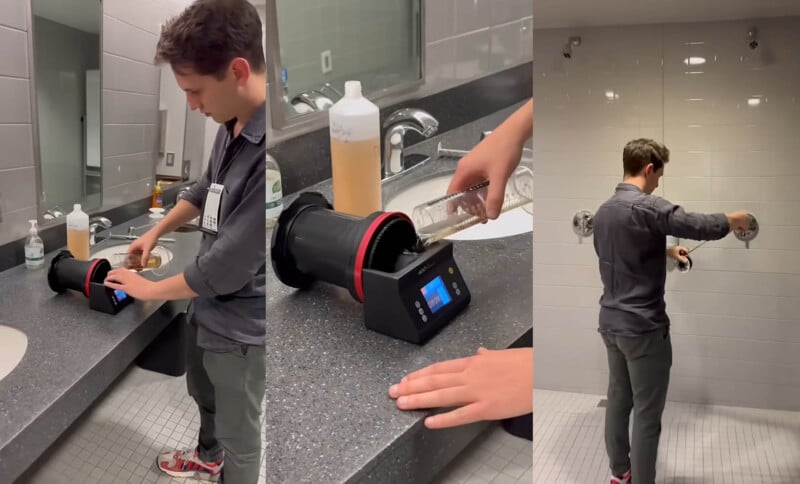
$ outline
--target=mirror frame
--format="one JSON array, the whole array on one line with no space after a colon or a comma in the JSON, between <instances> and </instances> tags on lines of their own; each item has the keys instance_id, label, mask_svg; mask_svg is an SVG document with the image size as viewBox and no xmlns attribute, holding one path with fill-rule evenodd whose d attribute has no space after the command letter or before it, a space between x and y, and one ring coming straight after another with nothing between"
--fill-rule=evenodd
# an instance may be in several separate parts
<instances>
[{"instance_id":1,"label":"mirror frame","mask_svg":"<svg viewBox=\"0 0 800 484\"><path fill-rule=\"evenodd\" d=\"M301 114L295 117L287 118L284 113L284 105L280 86L281 72L280 46L277 13L277 1L269 1L266 6L266 49L267 75L269 87L268 95L270 102L272 128L282 136L290 133L294 135L328 126L328 116L327 111L317 111ZM420 77L414 81L397 84L391 87L372 92L365 93L365 97L381 108L412 97L425 82L426 76L426 46L425 21L426 13L425 0L414 0L418 9L415 16L419 26L419 32L415 39L416 43L415 48L420 52Z\"/></svg>"},{"instance_id":2,"label":"mirror frame","mask_svg":"<svg viewBox=\"0 0 800 484\"><path fill-rule=\"evenodd\" d=\"M31 124L36 185L36 210L37 226L41 229L65 223L67 214L71 211L73 207L61 207L64 211L63 216L45 220L45 197L43 181L43 169L41 157L37 93L36 88L37 73L35 67L34 0L26 0L28 28L27 33L27 39L29 74L29 91L31 111ZM102 0L97 0L100 10L99 41L99 52L100 100L99 104L100 122L100 174L101 178L100 205L91 208L83 207L85 201L81 199L82 209L89 215L102 210L104 202L102 186L103 168L103 138L104 118L103 114L104 96L104 54L103 50L104 40L104 12Z\"/></svg>"}]
</instances>

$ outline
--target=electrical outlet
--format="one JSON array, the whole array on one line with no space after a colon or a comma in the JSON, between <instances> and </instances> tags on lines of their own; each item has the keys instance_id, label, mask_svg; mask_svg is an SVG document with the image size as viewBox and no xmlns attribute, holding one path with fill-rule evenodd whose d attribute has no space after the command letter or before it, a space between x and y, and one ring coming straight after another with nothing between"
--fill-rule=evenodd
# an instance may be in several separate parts
<instances>
[{"instance_id":1,"label":"electrical outlet","mask_svg":"<svg viewBox=\"0 0 800 484\"><path fill-rule=\"evenodd\" d=\"M333 70L331 52L330 50L326 50L321 53L321 63L322 73L325 74L329 73Z\"/></svg>"}]
</instances>

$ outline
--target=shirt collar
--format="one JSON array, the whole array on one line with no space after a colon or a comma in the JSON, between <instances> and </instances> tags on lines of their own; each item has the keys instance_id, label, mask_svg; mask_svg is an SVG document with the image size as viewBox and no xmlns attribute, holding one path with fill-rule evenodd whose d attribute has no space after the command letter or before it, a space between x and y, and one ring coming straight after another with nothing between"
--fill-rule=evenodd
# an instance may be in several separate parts
<instances>
[{"instance_id":1,"label":"shirt collar","mask_svg":"<svg viewBox=\"0 0 800 484\"><path fill-rule=\"evenodd\" d=\"M241 131L242 136L253 144L259 144L265 136L266 132L266 101L264 101L256 111ZM228 133L232 135L234 127L237 121L237 117L227 122L225 124Z\"/></svg>"}]
</instances>

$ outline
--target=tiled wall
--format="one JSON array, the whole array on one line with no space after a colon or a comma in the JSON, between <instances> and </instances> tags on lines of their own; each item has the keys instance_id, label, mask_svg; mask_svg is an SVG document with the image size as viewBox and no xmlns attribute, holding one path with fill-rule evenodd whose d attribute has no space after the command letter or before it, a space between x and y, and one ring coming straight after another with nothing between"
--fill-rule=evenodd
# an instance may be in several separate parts
<instances>
[{"instance_id":1,"label":"tiled wall","mask_svg":"<svg viewBox=\"0 0 800 484\"><path fill-rule=\"evenodd\" d=\"M27 235L27 220L36 218L37 191L33 149L31 95L29 52L27 34L29 26L28 2L17 0L0 0L0 44L4 46L0 51L0 107L0 161L0 245Z\"/></svg>"},{"instance_id":2,"label":"tiled wall","mask_svg":"<svg viewBox=\"0 0 800 484\"><path fill-rule=\"evenodd\" d=\"M719 242L710 242L692 255L696 267L688 274L668 273L666 300L672 321L674 360L669 398L673 400L790 409L800 409L800 196L797 188L800 177L800 95L799 17L774 20L535 31L536 63L534 72L535 121L536 227L534 234L534 317L536 332L536 386L544 388L604 394L608 377L605 350L597 331L598 301L601 289L591 238L580 243L569 225L575 210L595 210L621 179L621 150L627 141L639 135L663 140L673 152L658 194L693 211L716 212L746 209L759 217L761 233L748 249L731 235ZM757 26L761 45L757 51L750 51L744 38L750 26ZM571 61L560 54L570 35L581 35L582 45L573 49ZM684 58L706 57L704 65L686 66Z\"/></svg>"},{"instance_id":3,"label":"tiled wall","mask_svg":"<svg viewBox=\"0 0 800 484\"><path fill-rule=\"evenodd\" d=\"M102 73L104 86L103 99L103 182L104 208L111 208L146 196L150 193L156 155L158 72L152 61L160 23L183 8L181 0L143 0L135 3L124 0L106 0L104 4ZM0 102L4 107L0 116L0 245L27 236L27 220L36 218L37 193L32 133L30 72L27 35L29 14L29 0L0 0L0 38L5 47L0 54Z\"/></svg>"},{"instance_id":4,"label":"tiled wall","mask_svg":"<svg viewBox=\"0 0 800 484\"><path fill-rule=\"evenodd\" d=\"M106 0L103 4L103 57L102 61L103 89L103 205L109 208L147 197L151 193L157 153L158 118L159 70L152 62L162 22L183 10L185 2L178 0Z\"/></svg>"},{"instance_id":5,"label":"tiled wall","mask_svg":"<svg viewBox=\"0 0 800 484\"><path fill-rule=\"evenodd\" d=\"M421 97L436 93L532 60L533 40L533 0L424 0L426 11L426 77L425 84L417 94ZM272 129L268 141L269 147L292 136ZM270 127L270 118L268 114L268 130Z\"/></svg>"},{"instance_id":6,"label":"tiled wall","mask_svg":"<svg viewBox=\"0 0 800 484\"><path fill-rule=\"evenodd\" d=\"M315 2L291 0L278 0L276 4L281 43L281 60L288 73L289 96L314 88L318 89L329 81L341 91L343 82L351 78L363 78L365 91L370 92L382 87L373 82L374 76L365 76L365 72L390 72L418 78L418 73L412 75L410 48L412 37L418 29L412 29L411 17L413 4L419 0L397 0L390 2L376 2L372 0L330 0L326 2ZM330 51L333 71L322 74L321 55L322 51Z\"/></svg>"}]
</instances>

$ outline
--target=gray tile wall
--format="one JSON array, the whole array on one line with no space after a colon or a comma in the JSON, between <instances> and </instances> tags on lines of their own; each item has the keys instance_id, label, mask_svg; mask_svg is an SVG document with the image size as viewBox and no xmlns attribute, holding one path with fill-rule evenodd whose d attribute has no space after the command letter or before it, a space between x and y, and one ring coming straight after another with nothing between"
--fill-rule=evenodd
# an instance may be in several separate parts
<instances>
[{"instance_id":1,"label":"gray tile wall","mask_svg":"<svg viewBox=\"0 0 800 484\"><path fill-rule=\"evenodd\" d=\"M151 193L156 151L158 92L158 70L152 62L161 23L184 8L182 0L104 0L102 73L103 77L103 186L104 208L112 208L147 196ZM30 73L27 32L29 15L29 0L0 0L0 94L0 185L0 245L27 236L27 220L37 217L37 196L32 131Z\"/></svg>"},{"instance_id":2,"label":"gray tile wall","mask_svg":"<svg viewBox=\"0 0 800 484\"><path fill-rule=\"evenodd\" d=\"M425 84L419 89L418 96L422 97L440 92L485 76L531 61L533 57L533 0L425 0L426 65ZM268 111L268 147L294 136L270 128L270 115Z\"/></svg>"},{"instance_id":3,"label":"gray tile wall","mask_svg":"<svg viewBox=\"0 0 800 484\"><path fill-rule=\"evenodd\" d=\"M152 192L155 166L157 159L159 69L152 64L161 24L184 8L184 3L179 0L138 0L134 2L127 0L106 0L104 4L103 27L103 207L112 208L149 196Z\"/></svg>"},{"instance_id":4,"label":"gray tile wall","mask_svg":"<svg viewBox=\"0 0 800 484\"><path fill-rule=\"evenodd\" d=\"M29 54L27 34L28 28L28 2L19 0L0 0L0 48L0 106L4 106L0 111L0 245L27 235L27 220L36 218L37 191L35 177L32 131Z\"/></svg>"}]
</instances>

